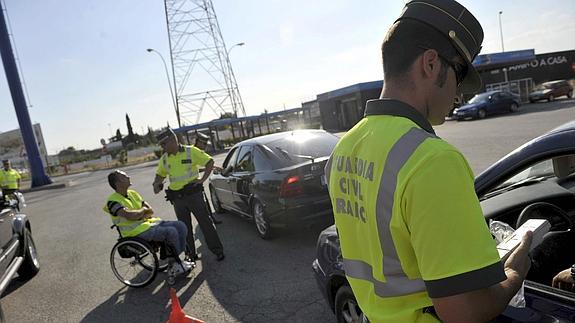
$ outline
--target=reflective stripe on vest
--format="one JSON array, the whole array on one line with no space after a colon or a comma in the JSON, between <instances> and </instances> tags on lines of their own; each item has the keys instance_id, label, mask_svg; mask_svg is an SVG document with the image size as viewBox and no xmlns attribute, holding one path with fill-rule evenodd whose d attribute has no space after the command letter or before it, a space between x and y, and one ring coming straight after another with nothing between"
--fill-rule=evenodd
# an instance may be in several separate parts
<instances>
[{"instance_id":1,"label":"reflective stripe on vest","mask_svg":"<svg viewBox=\"0 0 575 323\"><path fill-rule=\"evenodd\" d=\"M345 272L348 277L369 281L373 283L375 293L381 297L390 297L406 295L425 291L425 285L422 279L409 279L401 266L400 260L391 235L390 226L393 213L394 197L397 186L397 178L400 171L415 151L426 139L434 136L418 128L412 128L399 139L389 151L381 177L376 204L376 219L381 248L383 255L383 272L386 282L381 282L374 277L372 265L359 260L343 259Z\"/></svg>"},{"instance_id":2,"label":"reflective stripe on vest","mask_svg":"<svg viewBox=\"0 0 575 323\"><path fill-rule=\"evenodd\" d=\"M187 170L185 174L180 176L172 176L170 170L171 172L171 167L169 163L167 161L168 156L166 152L162 159L163 166L167 173L168 173L170 182L171 183L188 180L198 176L200 172L196 171L193 171L192 163L188 164ZM187 147L185 147L186 154L186 158L190 160L192 159L191 156L191 148Z\"/></svg>"}]
</instances>

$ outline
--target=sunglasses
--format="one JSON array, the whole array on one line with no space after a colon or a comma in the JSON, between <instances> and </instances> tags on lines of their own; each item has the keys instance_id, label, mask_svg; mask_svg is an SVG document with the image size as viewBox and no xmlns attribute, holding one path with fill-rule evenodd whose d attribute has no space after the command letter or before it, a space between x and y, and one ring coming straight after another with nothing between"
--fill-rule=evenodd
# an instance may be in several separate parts
<instances>
[{"instance_id":1,"label":"sunglasses","mask_svg":"<svg viewBox=\"0 0 575 323\"><path fill-rule=\"evenodd\" d=\"M457 87L458 86L459 87L463 81L467 73L467 68L468 68L466 64L463 64L449 60L446 56L438 52L438 55L442 61L443 61L452 68L455 74ZM426 50L432 49L422 46L417 46L421 49Z\"/></svg>"},{"instance_id":2,"label":"sunglasses","mask_svg":"<svg viewBox=\"0 0 575 323\"><path fill-rule=\"evenodd\" d=\"M452 68L455 74L457 86L459 87L463 81L467 73L467 65L462 64L455 62L449 60L442 55L438 54L439 57L447 64Z\"/></svg>"}]
</instances>

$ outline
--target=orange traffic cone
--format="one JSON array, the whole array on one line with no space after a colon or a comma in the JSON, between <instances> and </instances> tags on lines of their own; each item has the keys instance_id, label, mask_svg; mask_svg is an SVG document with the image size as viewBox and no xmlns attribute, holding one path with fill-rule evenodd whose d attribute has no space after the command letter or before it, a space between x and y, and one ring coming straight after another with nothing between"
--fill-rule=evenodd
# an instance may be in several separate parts
<instances>
[{"instance_id":1,"label":"orange traffic cone","mask_svg":"<svg viewBox=\"0 0 575 323\"><path fill-rule=\"evenodd\" d=\"M172 304L172 310L167 323L205 323L204 321L197 319L185 314L185 313L181 307L176 292L174 288L170 288L170 296Z\"/></svg>"}]
</instances>

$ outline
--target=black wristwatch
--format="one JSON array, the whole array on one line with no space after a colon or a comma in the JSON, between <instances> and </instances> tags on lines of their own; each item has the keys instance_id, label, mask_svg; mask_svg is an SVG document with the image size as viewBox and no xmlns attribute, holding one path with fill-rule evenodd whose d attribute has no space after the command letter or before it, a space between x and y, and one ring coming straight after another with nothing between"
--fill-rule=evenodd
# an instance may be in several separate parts
<instances>
[{"instance_id":1,"label":"black wristwatch","mask_svg":"<svg viewBox=\"0 0 575 323\"><path fill-rule=\"evenodd\" d=\"M572 265L570 270L571 276L575 281L575 264L573 265Z\"/></svg>"}]
</instances>

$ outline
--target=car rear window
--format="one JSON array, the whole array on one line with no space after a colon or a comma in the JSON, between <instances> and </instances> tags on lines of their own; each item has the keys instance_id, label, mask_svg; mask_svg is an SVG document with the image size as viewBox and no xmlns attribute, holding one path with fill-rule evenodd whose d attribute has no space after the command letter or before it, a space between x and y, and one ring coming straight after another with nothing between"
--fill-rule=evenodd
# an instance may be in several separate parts
<instances>
[{"instance_id":1,"label":"car rear window","mask_svg":"<svg viewBox=\"0 0 575 323\"><path fill-rule=\"evenodd\" d=\"M266 143L264 149L276 156L273 159L274 169L286 167L302 163L314 158L330 156L339 138L329 133L316 132L318 133L293 134L272 142Z\"/></svg>"}]
</instances>

